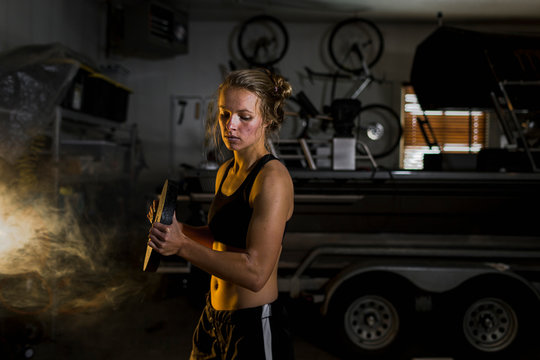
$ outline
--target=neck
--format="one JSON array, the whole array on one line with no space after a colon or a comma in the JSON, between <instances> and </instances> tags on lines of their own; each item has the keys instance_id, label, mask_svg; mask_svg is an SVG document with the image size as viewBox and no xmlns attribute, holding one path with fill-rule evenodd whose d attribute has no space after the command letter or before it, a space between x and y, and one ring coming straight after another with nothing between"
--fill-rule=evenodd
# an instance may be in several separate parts
<instances>
[{"instance_id":1,"label":"neck","mask_svg":"<svg viewBox=\"0 0 540 360\"><path fill-rule=\"evenodd\" d=\"M242 152L234 151L234 169L236 173L240 172L247 171L262 157L269 153L264 147L256 151Z\"/></svg>"}]
</instances>

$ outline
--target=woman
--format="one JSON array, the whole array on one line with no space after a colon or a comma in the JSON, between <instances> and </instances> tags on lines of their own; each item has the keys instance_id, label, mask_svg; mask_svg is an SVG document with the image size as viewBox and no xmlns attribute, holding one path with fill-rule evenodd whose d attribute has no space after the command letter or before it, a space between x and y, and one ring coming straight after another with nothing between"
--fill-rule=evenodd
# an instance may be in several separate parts
<instances>
[{"instance_id":1,"label":"woman","mask_svg":"<svg viewBox=\"0 0 540 360\"><path fill-rule=\"evenodd\" d=\"M163 255L178 255L212 275L208 300L194 334L191 359L293 359L292 342L287 326L284 309L278 303L277 270L286 224L293 214L294 194L292 181L285 166L268 152L267 139L280 128L284 115L283 107L285 99L291 95L291 87L282 77L262 69L233 71L219 87L217 127L224 143L234 156L220 166L216 178L215 197L210 207L207 227L194 227L178 222L175 217L171 226L155 223L149 234L149 245Z\"/></svg>"}]
</instances>

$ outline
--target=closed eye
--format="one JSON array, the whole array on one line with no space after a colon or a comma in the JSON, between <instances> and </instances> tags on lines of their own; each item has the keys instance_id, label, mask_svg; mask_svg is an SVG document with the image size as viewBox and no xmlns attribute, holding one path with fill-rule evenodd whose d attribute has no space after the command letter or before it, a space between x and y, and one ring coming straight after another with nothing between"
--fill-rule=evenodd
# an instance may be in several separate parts
<instances>
[{"instance_id":1,"label":"closed eye","mask_svg":"<svg viewBox=\"0 0 540 360\"><path fill-rule=\"evenodd\" d=\"M219 116L221 121L225 121L229 120L231 116L231 111L221 110L219 114Z\"/></svg>"}]
</instances>

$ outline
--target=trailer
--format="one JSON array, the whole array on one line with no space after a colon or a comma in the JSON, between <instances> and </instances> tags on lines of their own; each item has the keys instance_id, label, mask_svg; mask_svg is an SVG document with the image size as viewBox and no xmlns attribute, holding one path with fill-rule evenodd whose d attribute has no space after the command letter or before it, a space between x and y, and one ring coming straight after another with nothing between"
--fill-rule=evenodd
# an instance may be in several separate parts
<instances>
[{"instance_id":1,"label":"trailer","mask_svg":"<svg viewBox=\"0 0 540 360\"><path fill-rule=\"evenodd\" d=\"M540 359L540 345L536 340L536 329L540 323L540 228L539 224L540 178L537 126L539 117L540 76L533 60L538 58L538 37L488 34L441 26L417 47L410 79L422 109L493 110L508 145L492 144L476 154L452 154L476 159L476 166L448 171L440 158L450 155L442 152L431 166L419 171L386 170L378 166L367 145L364 149L373 169L359 170L357 147L350 136L336 132L332 140L332 170L316 169L306 135L292 141L280 140L281 150L287 144L300 145L301 151L277 152L283 161L306 158L300 166L288 166L295 186L295 212L288 224L279 265L279 288L284 296L317 304L325 324L313 324L332 339L332 347L341 358L382 359ZM215 171L192 169L185 173L185 193L182 198L189 209L182 217L203 225L214 188ZM420 129L428 147L438 145L424 111ZM353 127L353 119L338 119L347 123ZM304 104L304 113L314 113Z\"/></svg>"},{"instance_id":2,"label":"trailer","mask_svg":"<svg viewBox=\"0 0 540 360\"><path fill-rule=\"evenodd\" d=\"M326 324L315 324L333 338L337 353L344 358L356 356L369 359L412 359L424 356L454 359L535 359L540 353L534 329L540 324L540 230L537 207L540 202L540 175L536 173L395 171L317 171L291 170L295 188L295 213L289 222L279 266L279 287L282 295L316 304ZM178 198L184 206L184 216L203 223L212 195L214 170L191 170L185 178L186 193ZM160 272L190 271L178 266L163 263Z\"/></svg>"}]
</instances>

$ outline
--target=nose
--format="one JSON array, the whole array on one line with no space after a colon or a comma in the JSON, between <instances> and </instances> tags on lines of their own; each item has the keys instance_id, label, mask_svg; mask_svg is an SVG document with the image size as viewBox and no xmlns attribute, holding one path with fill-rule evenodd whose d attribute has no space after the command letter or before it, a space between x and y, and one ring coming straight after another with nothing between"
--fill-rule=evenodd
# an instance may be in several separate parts
<instances>
[{"instance_id":1,"label":"nose","mask_svg":"<svg viewBox=\"0 0 540 360\"><path fill-rule=\"evenodd\" d=\"M237 128L238 120L238 116L234 114L232 114L230 118L228 120L226 124L227 131L228 130L234 130Z\"/></svg>"}]
</instances>

